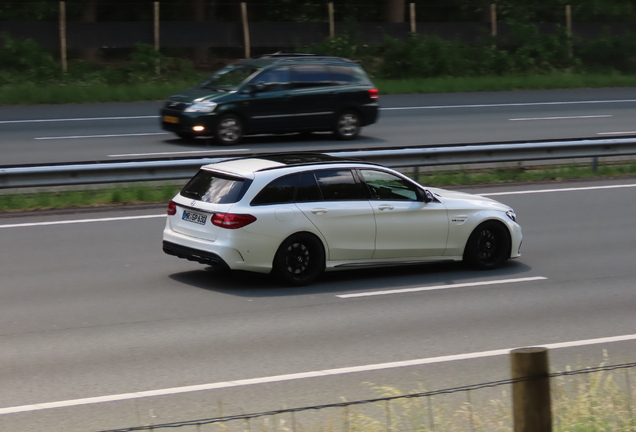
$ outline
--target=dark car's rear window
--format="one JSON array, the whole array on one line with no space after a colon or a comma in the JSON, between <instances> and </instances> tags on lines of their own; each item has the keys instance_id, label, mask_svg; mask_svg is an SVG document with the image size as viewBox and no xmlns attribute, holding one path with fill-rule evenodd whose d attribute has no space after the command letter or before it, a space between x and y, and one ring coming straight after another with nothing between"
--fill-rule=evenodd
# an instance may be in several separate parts
<instances>
[{"instance_id":1,"label":"dark car's rear window","mask_svg":"<svg viewBox=\"0 0 636 432\"><path fill-rule=\"evenodd\" d=\"M204 170L200 170L186 185L181 192L181 196L209 203L224 204L235 203L240 200L251 183L251 180L227 176Z\"/></svg>"}]
</instances>

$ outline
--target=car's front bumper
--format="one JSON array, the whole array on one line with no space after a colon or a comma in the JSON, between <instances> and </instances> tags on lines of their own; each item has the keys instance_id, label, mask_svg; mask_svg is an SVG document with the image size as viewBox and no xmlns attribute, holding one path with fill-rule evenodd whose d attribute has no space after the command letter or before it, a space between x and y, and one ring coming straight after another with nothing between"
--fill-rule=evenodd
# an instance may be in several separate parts
<instances>
[{"instance_id":1,"label":"car's front bumper","mask_svg":"<svg viewBox=\"0 0 636 432\"><path fill-rule=\"evenodd\" d=\"M218 116L216 113L186 113L183 111L174 110L163 108L160 113L160 120L162 129L171 132L181 134L186 134L194 136L212 136L216 127ZM197 131L193 129L196 127L203 127L203 131ZM177 122L170 122L165 120L170 119L177 119Z\"/></svg>"}]
</instances>

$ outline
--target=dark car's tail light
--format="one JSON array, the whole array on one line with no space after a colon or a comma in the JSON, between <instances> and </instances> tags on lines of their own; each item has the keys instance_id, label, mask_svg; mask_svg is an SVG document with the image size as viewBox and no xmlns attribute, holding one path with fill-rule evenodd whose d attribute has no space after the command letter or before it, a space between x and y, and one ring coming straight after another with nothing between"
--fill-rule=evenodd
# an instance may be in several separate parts
<instances>
[{"instance_id":1,"label":"dark car's tail light","mask_svg":"<svg viewBox=\"0 0 636 432\"><path fill-rule=\"evenodd\" d=\"M241 228L250 224L257 220L254 216L247 214L216 213L215 213L211 219L211 223L216 226L223 228L230 229L236 229Z\"/></svg>"},{"instance_id":2,"label":"dark car's tail light","mask_svg":"<svg viewBox=\"0 0 636 432\"><path fill-rule=\"evenodd\" d=\"M375 99L374 100L379 98L379 90L375 88L368 90L368 93L371 99Z\"/></svg>"},{"instance_id":3,"label":"dark car's tail light","mask_svg":"<svg viewBox=\"0 0 636 432\"><path fill-rule=\"evenodd\" d=\"M177 210L176 204L171 200L168 205L167 214L170 215L175 215Z\"/></svg>"}]
</instances>

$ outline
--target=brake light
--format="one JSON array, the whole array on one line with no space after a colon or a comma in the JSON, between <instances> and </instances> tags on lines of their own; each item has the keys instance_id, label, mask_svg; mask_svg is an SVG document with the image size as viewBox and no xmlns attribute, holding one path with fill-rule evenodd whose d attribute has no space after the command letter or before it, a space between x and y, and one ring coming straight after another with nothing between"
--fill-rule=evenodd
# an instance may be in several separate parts
<instances>
[{"instance_id":1,"label":"brake light","mask_svg":"<svg viewBox=\"0 0 636 432\"><path fill-rule=\"evenodd\" d=\"M258 219L252 215L246 214L216 213L215 213L211 219L211 223L216 226L223 228L230 229L236 229L244 227L252 223Z\"/></svg>"},{"instance_id":2,"label":"brake light","mask_svg":"<svg viewBox=\"0 0 636 432\"><path fill-rule=\"evenodd\" d=\"M379 90L375 88L368 90L368 93L371 99L375 100L379 98Z\"/></svg>"},{"instance_id":3,"label":"brake light","mask_svg":"<svg viewBox=\"0 0 636 432\"><path fill-rule=\"evenodd\" d=\"M167 214L170 215L175 215L177 210L176 204L171 200L168 205Z\"/></svg>"}]
</instances>

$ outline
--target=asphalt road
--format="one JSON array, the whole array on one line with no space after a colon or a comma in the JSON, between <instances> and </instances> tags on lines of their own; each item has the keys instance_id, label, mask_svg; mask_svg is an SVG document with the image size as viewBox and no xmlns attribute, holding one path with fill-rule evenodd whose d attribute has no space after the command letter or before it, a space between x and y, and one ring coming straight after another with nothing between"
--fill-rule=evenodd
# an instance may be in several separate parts
<instances>
[{"instance_id":1,"label":"asphalt road","mask_svg":"<svg viewBox=\"0 0 636 432\"><path fill-rule=\"evenodd\" d=\"M216 416L337 402L378 396L367 383L395 386L408 393L422 383L430 390L509 378L507 355L470 355L493 350L571 342L550 352L553 369L635 361L636 351L634 336L615 342L591 341L587 346L579 341L636 334L636 280L635 179L619 180L469 189L474 193L486 193L515 208L524 231L522 257L493 272L474 272L456 264L328 273L312 286L299 289L284 288L262 275L241 274L219 277L201 265L164 255L160 248L164 209L131 210L1 217L0 330L0 431L87 431ZM435 287L431 290L356 297L347 295L417 287ZM126 398L124 394L162 389L161 395ZM401 362L455 355L410 366ZM218 383L199 391L183 387ZM59 408L44 409L49 402L62 402ZM95 398L91 404L81 405L83 398ZM324 372L290 377L286 374ZM377 366L389 362L399 362L390 367ZM247 383L237 380L266 378Z\"/></svg>"},{"instance_id":2,"label":"asphalt road","mask_svg":"<svg viewBox=\"0 0 636 432\"><path fill-rule=\"evenodd\" d=\"M602 137L622 137L636 134L633 122L636 115L636 88L500 92L381 96L380 101L382 108L379 123L363 129L362 136L354 142L333 141L329 134L316 134L304 138L298 135L250 137L236 147L219 147L209 140L184 141L162 131L159 126L158 111L161 103L125 103L8 107L0 107L0 166L80 161L111 160L226 154L230 151L234 154L280 151L315 151L339 149L401 147L446 144Z\"/></svg>"}]
</instances>

